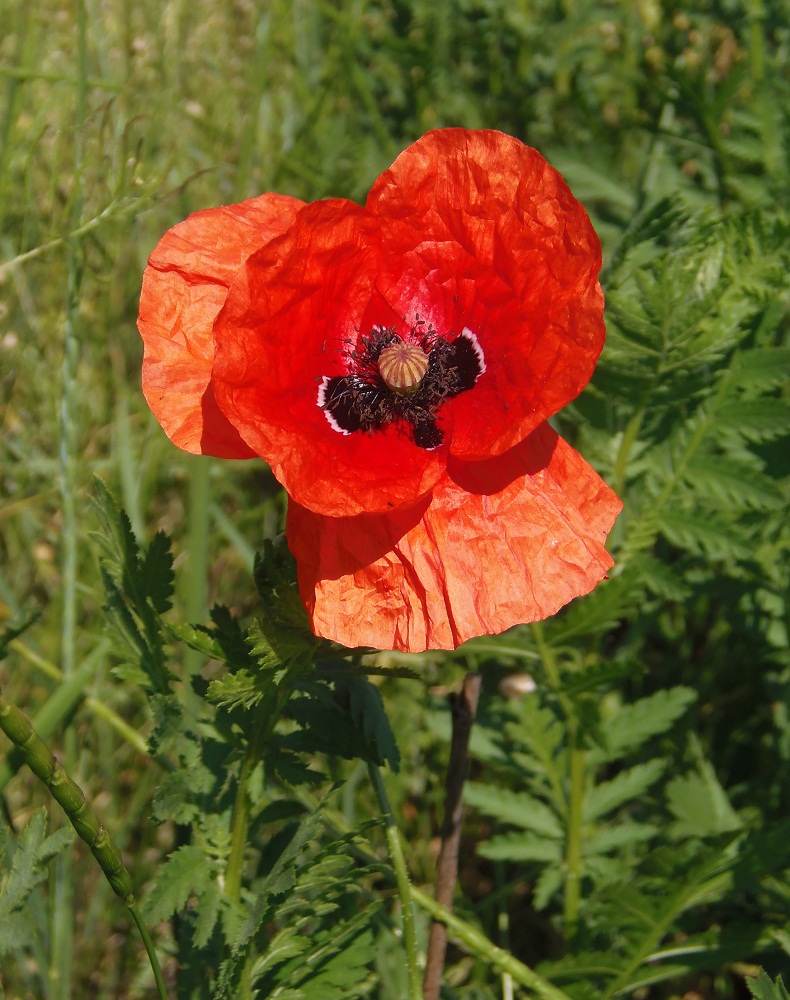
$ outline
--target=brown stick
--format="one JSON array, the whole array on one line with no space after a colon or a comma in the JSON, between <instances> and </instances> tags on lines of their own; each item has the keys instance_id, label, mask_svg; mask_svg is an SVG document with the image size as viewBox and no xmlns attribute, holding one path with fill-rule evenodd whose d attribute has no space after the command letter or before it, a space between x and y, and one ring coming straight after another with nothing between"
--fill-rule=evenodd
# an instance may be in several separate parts
<instances>
[{"instance_id":1,"label":"brown stick","mask_svg":"<svg viewBox=\"0 0 790 1000\"><path fill-rule=\"evenodd\" d=\"M463 809L462 791L467 771L467 754L470 735L477 709L482 677L478 674L466 674L460 694L450 694L448 699L452 716L452 738L445 787L445 814L441 834L441 845L437 862L435 899L445 907L451 909L458 868L458 860ZM446 950L446 927L435 920L431 925L423 983L424 1000L439 1000Z\"/></svg>"}]
</instances>

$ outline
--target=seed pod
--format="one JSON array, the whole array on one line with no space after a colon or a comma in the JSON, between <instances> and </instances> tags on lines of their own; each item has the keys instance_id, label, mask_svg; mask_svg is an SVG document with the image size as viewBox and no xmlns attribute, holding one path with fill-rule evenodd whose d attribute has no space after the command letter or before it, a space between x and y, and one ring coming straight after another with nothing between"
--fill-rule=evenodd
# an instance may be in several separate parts
<instances>
[{"instance_id":1,"label":"seed pod","mask_svg":"<svg viewBox=\"0 0 790 1000\"><path fill-rule=\"evenodd\" d=\"M89 806L81 789L66 772L34 729L25 715L4 697L0 691L0 728L21 751L28 765L49 789L53 797L61 805L80 838L87 843L99 863L115 893L125 900L129 907L134 906L133 884L130 876L123 863L121 853Z\"/></svg>"},{"instance_id":2,"label":"seed pod","mask_svg":"<svg viewBox=\"0 0 790 1000\"><path fill-rule=\"evenodd\" d=\"M388 388L401 395L410 395L418 390L428 369L429 362L428 355L416 344L397 341L384 349L379 356L378 365L381 376Z\"/></svg>"}]
</instances>

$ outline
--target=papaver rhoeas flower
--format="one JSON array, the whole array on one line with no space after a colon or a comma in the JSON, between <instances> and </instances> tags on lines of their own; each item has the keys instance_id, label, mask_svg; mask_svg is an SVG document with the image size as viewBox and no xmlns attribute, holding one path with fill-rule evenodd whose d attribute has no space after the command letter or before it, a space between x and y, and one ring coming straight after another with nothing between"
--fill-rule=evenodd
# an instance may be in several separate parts
<instances>
[{"instance_id":1,"label":"papaver rhoeas flower","mask_svg":"<svg viewBox=\"0 0 790 1000\"><path fill-rule=\"evenodd\" d=\"M290 495L286 537L297 562L300 591L316 633L346 644L412 651L455 647L466 639L549 616L575 597L590 591L613 563L603 544L622 504L591 468L545 422L586 386L604 343L600 245L590 221L557 172L534 150L499 132L446 129L429 133L404 151L374 185L364 207L337 198L307 204L272 193L226 208L197 212L165 235L151 256L143 281L139 326L145 345L143 387L148 403L173 442L188 451L230 458L262 456Z\"/></svg>"}]
</instances>

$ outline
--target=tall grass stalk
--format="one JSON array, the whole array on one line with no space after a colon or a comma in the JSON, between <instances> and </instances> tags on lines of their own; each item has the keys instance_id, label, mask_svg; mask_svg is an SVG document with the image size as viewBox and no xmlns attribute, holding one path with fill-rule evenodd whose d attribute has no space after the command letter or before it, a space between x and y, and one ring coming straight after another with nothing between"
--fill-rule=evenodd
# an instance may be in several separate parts
<instances>
[{"instance_id":1,"label":"tall grass stalk","mask_svg":"<svg viewBox=\"0 0 790 1000\"><path fill-rule=\"evenodd\" d=\"M60 452L62 512L62 602L61 653L64 678L68 683L74 672L76 659L77 581L77 465L78 433L75 401L80 348L78 310L82 271L81 246L72 239L67 245L67 293L61 398ZM62 854L57 865L52 918L52 959L51 963L52 991L54 1000L68 1000L71 990L74 944L73 873L69 854ZM76 85L74 186L71 209L71 229L79 225L83 204L82 179L84 160L84 131L86 119L87 85L87 18L84 0L77 0L77 62ZM65 732L64 746L68 770L73 770L76 762L77 741L74 729Z\"/></svg>"}]
</instances>

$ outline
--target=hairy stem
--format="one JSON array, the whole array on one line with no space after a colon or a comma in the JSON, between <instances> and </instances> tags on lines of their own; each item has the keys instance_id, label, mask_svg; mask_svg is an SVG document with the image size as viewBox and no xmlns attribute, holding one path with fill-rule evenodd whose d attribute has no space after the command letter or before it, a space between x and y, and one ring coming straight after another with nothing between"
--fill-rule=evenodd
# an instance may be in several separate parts
<instances>
[{"instance_id":1,"label":"hairy stem","mask_svg":"<svg viewBox=\"0 0 790 1000\"><path fill-rule=\"evenodd\" d=\"M573 938L577 932L581 892L583 830L582 815L585 786L585 752L578 744L578 735L574 724L572 736L573 742L570 754L570 792L568 808L566 860L566 876L564 890L564 915L567 938Z\"/></svg>"},{"instance_id":2,"label":"hairy stem","mask_svg":"<svg viewBox=\"0 0 790 1000\"><path fill-rule=\"evenodd\" d=\"M259 723L249 744L239 775L231 827L231 844L225 874L225 892L233 902L239 901L242 882L245 848L246 850L250 818L250 804L248 792L248 783L253 770L260 759L263 747L270 731L270 727L262 713Z\"/></svg>"},{"instance_id":3,"label":"hairy stem","mask_svg":"<svg viewBox=\"0 0 790 1000\"><path fill-rule=\"evenodd\" d=\"M409 1000L422 1000L422 994L417 953L416 934L410 882L404 856L399 832L395 823L379 769L375 764L368 762L369 774L386 827L386 834L392 862L395 873L398 893L401 902L404 940L406 952L409 992Z\"/></svg>"}]
</instances>

